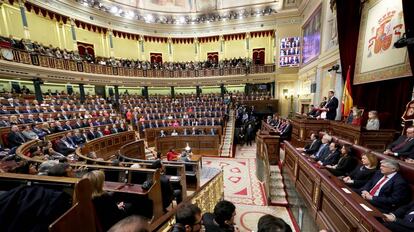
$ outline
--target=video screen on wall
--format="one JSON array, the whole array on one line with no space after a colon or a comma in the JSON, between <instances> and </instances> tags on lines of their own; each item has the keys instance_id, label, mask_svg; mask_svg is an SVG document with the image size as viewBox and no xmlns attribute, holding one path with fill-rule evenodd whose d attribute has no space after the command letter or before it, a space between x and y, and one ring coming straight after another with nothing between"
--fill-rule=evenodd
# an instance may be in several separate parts
<instances>
[{"instance_id":1,"label":"video screen on wall","mask_svg":"<svg viewBox=\"0 0 414 232\"><path fill-rule=\"evenodd\" d=\"M280 67L292 67L299 66L300 62L300 50L301 52L300 45L301 47L300 37L289 37L285 38L282 38L280 44L280 50L279 63Z\"/></svg>"},{"instance_id":2,"label":"video screen on wall","mask_svg":"<svg viewBox=\"0 0 414 232\"><path fill-rule=\"evenodd\" d=\"M303 27L303 44L302 61L303 65L308 63L317 57L320 53L321 28L321 7L319 7L312 15L308 20Z\"/></svg>"}]
</instances>

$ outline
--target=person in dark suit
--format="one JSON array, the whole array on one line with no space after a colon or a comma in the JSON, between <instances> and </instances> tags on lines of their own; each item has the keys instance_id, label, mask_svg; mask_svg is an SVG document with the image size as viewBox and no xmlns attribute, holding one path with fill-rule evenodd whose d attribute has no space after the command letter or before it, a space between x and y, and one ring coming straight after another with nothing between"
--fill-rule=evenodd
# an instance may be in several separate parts
<instances>
[{"instance_id":1,"label":"person in dark suit","mask_svg":"<svg viewBox=\"0 0 414 232\"><path fill-rule=\"evenodd\" d=\"M312 142L304 147L303 149L298 148L299 151L300 149L304 153L308 155L312 155L316 153L319 149L322 143L320 139L319 140L319 135L315 133L312 133L310 137L310 138Z\"/></svg>"},{"instance_id":2,"label":"person in dark suit","mask_svg":"<svg viewBox=\"0 0 414 232\"><path fill-rule=\"evenodd\" d=\"M318 164L322 166L332 166L337 164L339 160L340 156L340 152L338 151L338 147L337 143L333 142L331 142L329 146L329 151L323 158L322 156L320 160L319 158Z\"/></svg>"},{"instance_id":3,"label":"person in dark suit","mask_svg":"<svg viewBox=\"0 0 414 232\"><path fill-rule=\"evenodd\" d=\"M7 108L7 106L3 105L0 111L0 114L10 114L11 113Z\"/></svg>"},{"instance_id":4,"label":"person in dark suit","mask_svg":"<svg viewBox=\"0 0 414 232\"><path fill-rule=\"evenodd\" d=\"M282 140L286 140L290 141L291 139L292 131L292 127L290 119L287 119L284 127L283 128L282 130L281 128L280 135L280 139Z\"/></svg>"},{"instance_id":5,"label":"person in dark suit","mask_svg":"<svg viewBox=\"0 0 414 232\"><path fill-rule=\"evenodd\" d=\"M92 140L98 137L96 135L93 127L90 127L89 131L87 133L87 138L88 140Z\"/></svg>"},{"instance_id":6,"label":"person in dark suit","mask_svg":"<svg viewBox=\"0 0 414 232\"><path fill-rule=\"evenodd\" d=\"M385 226L392 231L405 232L410 232L414 231L414 201L409 204L401 207L397 209L397 210L393 212L388 214L384 214L384 219L383 217L384 222L384 226Z\"/></svg>"},{"instance_id":7,"label":"person in dark suit","mask_svg":"<svg viewBox=\"0 0 414 232\"><path fill-rule=\"evenodd\" d=\"M9 127L10 125L10 124L9 120L7 116L2 116L0 122L0 127Z\"/></svg>"},{"instance_id":8,"label":"person in dark suit","mask_svg":"<svg viewBox=\"0 0 414 232\"><path fill-rule=\"evenodd\" d=\"M332 140L332 137L326 134L326 135L323 136L321 142L322 142L317 152L316 151L313 155L309 156L316 161L318 161L324 157L329 153L329 145Z\"/></svg>"},{"instance_id":9,"label":"person in dark suit","mask_svg":"<svg viewBox=\"0 0 414 232\"><path fill-rule=\"evenodd\" d=\"M22 144L26 142L26 140L23 135L20 131L19 127L15 125L13 125L11 129L11 131L8 135L8 139L9 147L12 148L19 146Z\"/></svg>"},{"instance_id":10,"label":"person in dark suit","mask_svg":"<svg viewBox=\"0 0 414 232\"><path fill-rule=\"evenodd\" d=\"M70 154L75 152L75 148L76 147L72 146L67 140L65 135L64 137L57 141L56 146L56 151L66 156Z\"/></svg>"},{"instance_id":11,"label":"person in dark suit","mask_svg":"<svg viewBox=\"0 0 414 232\"><path fill-rule=\"evenodd\" d=\"M178 205L182 200L182 194L181 189L173 189L169 177L165 175L165 169L161 162L161 160L157 160L151 164L150 168L153 169L160 169L160 174L161 172L160 178L161 192L162 196L163 208L166 213L167 209L172 202L172 201L175 197Z\"/></svg>"},{"instance_id":12,"label":"person in dark suit","mask_svg":"<svg viewBox=\"0 0 414 232\"><path fill-rule=\"evenodd\" d=\"M64 126L63 127L64 130L71 130L74 128L71 126L71 122L70 121L66 121Z\"/></svg>"},{"instance_id":13,"label":"person in dark suit","mask_svg":"<svg viewBox=\"0 0 414 232\"><path fill-rule=\"evenodd\" d=\"M377 171L373 177L363 187L358 190L361 196L374 206L378 208L382 212L387 213L394 210L400 206L409 202L411 197L411 190L408 184L402 177L398 172L399 168L398 162L393 160L382 160L381 162L380 171Z\"/></svg>"},{"instance_id":14,"label":"person in dark suit","mask_svg":"<svg viewBox=\"0 0 414 232\"><path fill-rule=\"evenodd\" d=\"M414 159L414 127L409 127L406 131L406 135L401 135L397 140L390 144L384 152L385 155L389 155L391 156L409 158Z\"/></svg>"},{"instance_id":15,"label":"person in dark suit","mask_svg":"<svg viewBox=\"0 0 414 232\"><path fill-rule=\"evenodd\" d=\"M324 107L321 109L324 111L326 111L326 119L329 120L335 120L337 114L337 110L339 102L337 98L334 95L334 91L332 90L331 89L328 93L328 100Z\"/></svg>"},{"instance_id":16,"label":"person in dark suit","mask_svg":"<svg viewBox=\"0 0 414 232\"><path fill-rule=\"evenodd\" d=\"M348 144L344 144L346 145L343 145L340 151L341 157L336 165L327 165L326 167L330 172L336 176L344 176L351 172L355 167L357 163L357 161L354 157L351 149L351 145Z\"/></svg>"},{"instance_id":17,"label":"person in dark suit","mask_svg":"<svg viewBox=\"0 0 414 232\"><path fill-rule=\"evenodd\" d=\"M13 114L19 114L26 113L21 110L20 109L17 105L12 112L11 110L12 115Z\"/></svg>"}]
</instances>

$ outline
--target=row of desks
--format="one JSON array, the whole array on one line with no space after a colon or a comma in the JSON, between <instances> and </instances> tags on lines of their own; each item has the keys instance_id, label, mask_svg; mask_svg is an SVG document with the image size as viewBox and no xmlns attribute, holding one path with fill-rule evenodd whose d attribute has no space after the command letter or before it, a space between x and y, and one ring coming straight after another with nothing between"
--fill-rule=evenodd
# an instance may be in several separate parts
<instances>
[{"instance_id":1,"label":"row of desks","mask_svg":"<svg viewBox=\"0 0 414 232\"><path fill-rule=\"evenodd\" d=\"M383 214L358 194L354 192L340 180L336 177L330 174L327 170L317 168L312 161L308 160L307 156L303 155L289 142L285 142L285 162L284 169L291 178L297 191L302 195L308 205L309 212L320 228L328 228L333 231L349 232L354 231L389 231L375 218L381 218Z\"/></svg>"}]
</instances>

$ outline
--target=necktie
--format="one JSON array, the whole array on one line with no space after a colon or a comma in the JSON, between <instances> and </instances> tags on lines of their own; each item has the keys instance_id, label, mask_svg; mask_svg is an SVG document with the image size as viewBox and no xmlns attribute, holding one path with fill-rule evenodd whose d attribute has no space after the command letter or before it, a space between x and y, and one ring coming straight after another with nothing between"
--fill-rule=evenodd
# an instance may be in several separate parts
<instances>
[{"instance_id":1,"label":"necktie","mask_svg":"<svg viewBox=\"0 0 414 232\"><path fill-rule=\"evenodd\" d=\"M384 176L381 181L377 182L377 183L369 192L371 196L375 196L374 195L385 181L387 180L387 176Z\"/></svg>"},{"instance_id":2,"label":"necktie","mask_svg":"<svg viewBox=\"0 0 414 232\"><path fill-rule=\"evenodd\" d=\"M406 145L411 139L412 138L406 138L404 141L393 148L390 150L393 152L395 152Z\"/></svg>"},{"instance_id":3,"label":"necktie","mask_svg":"<svg viewBox=\"0 0 414 232\"><path fill-rule=\"evenodd\" d=\"M321 145L318 151L315 155L318 159L322 151L326 145L327 144L322 144L322 147Z\"/></svg>"}]
</instances>

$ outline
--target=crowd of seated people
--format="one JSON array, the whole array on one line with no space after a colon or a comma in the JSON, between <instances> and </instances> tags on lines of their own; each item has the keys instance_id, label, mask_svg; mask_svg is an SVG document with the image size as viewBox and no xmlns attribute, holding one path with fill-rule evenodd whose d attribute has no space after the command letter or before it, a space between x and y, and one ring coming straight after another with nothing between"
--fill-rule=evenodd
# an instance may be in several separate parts
<instances>
[{"instance_id":1,"label":"crowd of seated people","mask_svg":"<svg viewBox=\"0 0 414 232\"><path fill-rule=\"evenodd\" d=\"M120 59L112 57L111 58L101 57L96 57L85 50L84 54L81 56L78 51L69 51L65 49L56 48L51 45L46 46L41 43L35 42L28 40L22 39L18 41L14 39L0 36L0 40L5 47L7 45L12 48L26 51L32 54L37 54L51 57L59 59L72 60L78 62L84 61L91 63L107 66L130 68L144 70L166 70L170 71L183 70L197 70L235 68L245 68L253 65L251 58L243 58L241 57L216 61L212 59L208 59L204 61L171 62L155 62L157 61L149 62L148 60Z\"/></svg>"},{"instance_id":2,"label":"crowd of seated people","mask_svg":"<svg viewBox=\"0 0 414 232\"><path fill-rule=\"evenodd\" d=\"M353 152L350 145L345 144L339 149L338 144L332 141L332 137L326 134L320 140L317 134L313 133L311 136L311 142L303 148L297 148L311 160L316 162L317 167L326 169L341 180L364 199L384 213L384 217L380 219L386 226L394 231L412 231L414 228L414 224L412 224L414 211L413 203L408 204L411 200L411 189L408 183L399 173L399 164L397 160L393 159L382 159L378 168L378 157L371 153L365 153L361 155L361 160L358 161ZM414 127L407 128L407 135L402 135L396 142L392 143L384 153L393 156L406 156L412 153L403 153L412 149L411 137L414 132Z\"/></svg>"},{"instance_id":3,"label":"crowd of seated people","mask_svg":"<svg viewBox=\"0 0 414 232\"><path fill-rule=\"evenodd\" d=\"M268 116L266 120L266 123L271 126L278 132L279 132L280 138L282 140L286 140L290 141L292 133L292 127L291 120L289 119L285 119L281 117L277 114L272 115L274 116Z\"/></svg>"}]
</instances>

